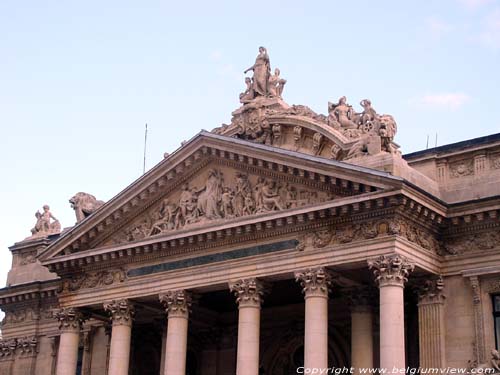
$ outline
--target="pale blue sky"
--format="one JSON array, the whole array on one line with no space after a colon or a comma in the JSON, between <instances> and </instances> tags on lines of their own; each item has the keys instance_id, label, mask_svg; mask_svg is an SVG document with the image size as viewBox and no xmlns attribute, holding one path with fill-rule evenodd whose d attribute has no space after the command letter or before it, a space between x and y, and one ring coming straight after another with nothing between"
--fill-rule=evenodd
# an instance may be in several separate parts
<instances>
[{"instance_id":1,"label":"pale blue sky","mask_svg":"<svg viewBox=\"0 0 500 375\"><path fill-rule=\"evenodd\" d=\"M433 145L436 131L439 145L500 132L500 108L498 104L500 45L500 0L372 1L176 1L21 1L1 0L0 5L0 157L2 212L0 219L0 284L4 284L10 261L8 246L26 237L34 223L34 213L47 202L65 227L74 224L74 214L67 201L78 191L89 192L104 200L110 199L141 174L144 124L149 123L148 168L160 161L164 152L171 152L201 129L209 130L231 120L230 112L238 107L238 95L244 88L243 70L253 63L259 45L268 47L272 66L280 68L287 81L283 98L290 104L303 104L326 114L327 104L345 94L353 105L368 97L378 112L395 115L400 130L396 138L405 153L425 148L427 133Z\"/></svg>"}]
</instances>

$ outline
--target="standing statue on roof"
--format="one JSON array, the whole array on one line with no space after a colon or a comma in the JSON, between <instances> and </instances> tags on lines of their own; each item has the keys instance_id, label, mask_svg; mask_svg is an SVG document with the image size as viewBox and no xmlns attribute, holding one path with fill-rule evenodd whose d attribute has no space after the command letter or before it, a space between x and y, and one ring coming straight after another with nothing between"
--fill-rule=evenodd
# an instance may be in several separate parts
<instances>
[{"instance_id":1,"label":"standing statue on roof","mask_svg":"<svg viewBox=\"0 0 500 375\"><path fill-rule=\"evenodd\" d=\"M266 48L261 46L259 49L259 53L256 58L255 63L244 72L245 74L252 70L253 72L252 85L253 83L253 90L255 95L266 96L268 95L268 82L270 75L270 60Z\"/></svg>"}]
</instances>

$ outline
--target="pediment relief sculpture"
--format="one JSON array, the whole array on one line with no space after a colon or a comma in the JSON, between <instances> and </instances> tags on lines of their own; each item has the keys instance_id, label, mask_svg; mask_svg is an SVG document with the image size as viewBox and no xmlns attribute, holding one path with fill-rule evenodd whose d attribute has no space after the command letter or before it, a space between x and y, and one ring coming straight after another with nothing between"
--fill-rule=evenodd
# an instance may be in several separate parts
<instances>
[{"instance_id":1,"label":"pediment relief sculpture","mask_svg":"<svg viewBox=\"0 0 500 375\"><path fill-rule=\"evenodd\" d=\"M190 227L199 226L212 222L229 220L246 216L262 214L305 206L334 199L334 194L329 191L316 190L297 184L229 169L208 168L198 175L191 181L182 183L180 189L166 196L138 219L130 225L121 230L121 234L113 239L113 244L137 240Z\"/></svg>"},{"instance_id":2,"label":"pediment relief sculpture","mask_svg":"<svg viewBox=\"0 0 500 375\"><path fill-rule=\"evenodd\" d=\"M302 152L337 160L351 159L385 152L400 155L393 141L397 131L397 126L393 117L385 114L379 115L369 99L364 99L359 103L363 110L357 113L344 95L336 103L328 102L328 115L318 114L306 106L300 105L289 106L282 99L283 88L287 81L281 78L279 68L272 75L269 55L265 47L260 47L255 63L244 72L253 71L253 76L245 78L246 89L240 96L240 102L244 105L232 113L231 125L224 124L211 132L218 134L227 135L254 142Z\"/></svg>"}]
</instances>

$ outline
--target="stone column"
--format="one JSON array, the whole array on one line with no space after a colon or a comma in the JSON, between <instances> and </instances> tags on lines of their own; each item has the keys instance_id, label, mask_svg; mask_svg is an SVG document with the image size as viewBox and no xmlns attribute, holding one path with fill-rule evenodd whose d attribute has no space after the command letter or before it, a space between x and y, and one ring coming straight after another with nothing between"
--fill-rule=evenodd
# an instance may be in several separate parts
<instances>
[{"instance_id":1,"label":"stone column","mask_svg":"<svg viewBox=\"0 0 500 375\"><path fill-rule=\"evenodd\" d=\"M112 302L104 304L104 308L111 316L112 325L108 373L110 375L128 375L129 371L131 337L132 323L135 312L133 305L127 300L123 299L124 300L113 300Z\"/></svg>"},{"instance_id":2,"label":"stone column","mask_svg":"<svg viewBox=\"0 0 500 375\"><path fill-rule=\"evenodd\" d=\"M237 360L236 369L236 375L259 375L260 333L260 314L262 299L264 292L264 286L262 282L254 278L234 282L229 284L230 290L235 294L239 309L238 326Z\"/></svg>"},{"instance_id":3,"label":"stone column","mask_svg":"<svg viewBox=\"0 0 500 375\"><path fill-rule=\"evenodd\" d=\"M445 368L445 336L444 303L445 297L443 293L444 283L443 278L439 277L430 280L426 280L419 291L418 315L419 323L419 351L420 365L423 369L430 368Z\"/></svg>"},{"instance_id":4,"label":"stone column","mask_svg":"<svg viewBox=\"0 0 500 375\"><path fill-rule=\"evenodd\" d=\"M305 371L320 371L328 368L328 295L331 283L331 276L323 267L309 270L295 273L295 279L301 283L305 297L305 326L304 349L304 363Z\"/></svg>"},{"instance_id":5,"label":"stone column","mask_svg":"<svg viewBox=\"0 0 500 375\"><path fill-rule=\"evenodd\" d=\"M373 306L372 291L366 288L357 288L350 292L349 298L351 314L351 367L354 368L354 374L359 374L359 368L373 368Z\"/></svg>"},{"instance_id":6,"label":"stone column","mask_svg":"<svg viewBox=\"0 0 500 375\"><path fill-rule=\"evenodd\" d=\"M175 291L170 291L164 294L160 295L160 300L164 305L168 314L167 335L165 349L165 360L164 375L185 375L186 367L187 344L188 330L188 323L189 311L192 301L190 293L184 290L179 290Z\"/></svg>"},{"instance_id":7,"label":"stone column","mask_svg":"<svg viewBox=\"0 0 500 375\"><path fill-rule=\"evenodd\" d=\"M56 371L56 375L72 375L76 373L77 366L80 330L83 323L83 317L80 311L74 308L63 308L56 312L55 316L59 323L60 337L57 362Z\"/></svg>"},{"instance_id":8,"label":"stone column","mask_svg":"<svg viewBox=\"0 0 500 375\"><path fill-rule=\"evenodd\" d=\"M414 265L405 258L399 255L395 254L388 256L381 256L377 259L368 261L369 268L373 270L375 276L375 280L379 287L380 299L380 367L390 373L394 368L398 370L405 368L405 338L404 315L404 285L410 272L414 270Z\"/></svg>"}]
</instances>

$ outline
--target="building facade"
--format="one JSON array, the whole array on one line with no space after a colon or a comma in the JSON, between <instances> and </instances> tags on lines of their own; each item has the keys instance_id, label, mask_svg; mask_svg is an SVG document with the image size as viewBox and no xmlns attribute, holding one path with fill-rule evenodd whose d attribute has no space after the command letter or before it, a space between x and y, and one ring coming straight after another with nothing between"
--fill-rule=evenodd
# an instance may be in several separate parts
<instances>
[{"instance_id":1,"label":"building facade","mask_svg":"<svg viewBox=\"0 0 500 375\"><path fill-rule=\"evenodd\" d=\"M343 96L336 104L328 103L328 115L317 114L305 106L285 104L281 96L286 83L277 69L272 75L266 50L261 48L240 99L242 106L233 112L231 124L198 134L107 203L101 202L88 193L77 193L70 201L77 218L76 226L62 230L47 206L39 214L31 236L9 248L14 256L6 287L0 290L0 307L5 313L0 344L0 373L8 375L104 375L185 375L237 375L316 373L335 366L358 374L365 368L404 369L497 367L500 320L500 134L452 144L402 156L394 141L396 122L392 116L378 114L367 99L361 101L362 112L356 112Z\"/></svg>"}]
</instances>

